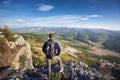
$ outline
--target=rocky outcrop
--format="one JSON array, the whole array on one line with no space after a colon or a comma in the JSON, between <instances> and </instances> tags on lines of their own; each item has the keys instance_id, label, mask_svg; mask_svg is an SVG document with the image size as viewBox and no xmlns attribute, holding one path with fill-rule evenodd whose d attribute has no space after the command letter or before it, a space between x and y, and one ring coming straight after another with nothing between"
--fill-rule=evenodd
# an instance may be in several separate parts
<instances>
[{"instance_id":1,"label":"rocky outcrop","mask_svg":"<svg viewBox=\"0 0 120 80\"><path fill-rule=\"evenodd\" d=\"M75 62L67 62L65 63L64 72L69 73L70 73L70 76L67 78L70 80L91 80L102 79L102 80L106 78L105 75L102 74L94 68L92 67L93 68L89 67L88 66L88 65L84 63L80 62L79 62L73 61Z\"/></svg>"},{"instance_id":2,"label":"rocky outcrop","mask_svg":"<svg viewBox=\"0 0 120 80\"><path fill-rule=\"evenodd\" d=\"M60 75L60 80L107 80L106 75L103 74L98 71L94 68L92 67L88 67L88 65L84 63L76 61L71 61L63 63L64 65L64 71L62 73L58 73L59 69L58 65L57 64L53 64L52 67L52 72L55 72L53 73L57 72L58 74L59 77ZM26 70L22 72L20 69L17 70L8 75L5 79L7 80L8 79L13 80L17 80L15 79L20 80L48 80L47 73L47 67L45 66L38 68L35 70ZM56 79L53 80L56 80L59 78L57 76Z\"/></svg>"},{"instance_id":3,"label":"rocky outcrop","mask_svg":"<svg viewBox=\"0 0 120 80\"><path fill-rule=\"evenodd\" d=\"M100 71L102 74L107 75L107 80L120 80L120 64L112 63L109 62L105 60L101 60L100 63L94 65L94 67L95 69Z\"/></svg>"},{"instance_id":4,"label":"rocky outcrop","mask_svg":"<svg viewBox=\"0 0 120 80\"><path fill-rule=\"evenodd\" d=\"M34 69L32 62L32 53L31 52L29 43L25 41L24 45L18 52L16 56L13 60L12 64L16 69L20 68L21 65L24 69ZM24 59L20 62L20 58Z\"/></svg>"},{"instance_id":5,"label":"rocky outcrop","mask_svg":"<svg viewBox=\"0 0 120 80\"><path fill-rule=\"evenodd\" d=\"M12 53L12 52L8 45L7 40L4 36L5 35L0 35L0 67L6 67L11 65L13 58L14 60L15 54L16 53Z\"/></svg>"},{"instance_id":6,"label":"rocky outcrop","mask_svg":"<svg viewBox=\"0 0 120 80\"><path fill-rule=\"evenodd\" d=\"M52 73L56 73L55 74L50 76L51 78L50 80L120 80L120 65L118 64L107 62L102 62L99 64L94 65L96 66L90 67L86 64L78 61L68 61L63 63L64 67L64 71L61 73L59 73L59 68L58 64L53 64L52 67ZM6 72L7 72L10 74L6 77L2 79L9 80L49 80L49 78L47 75L47 66L45 66L37 68L33 70L26 69L24 72L22 68L20 68L16 70L12 70L12 68L8 68Z\"/></svg>"},{"instance_id":7,"label":"rocky outcrop","mask_svg":"<svg viewBox=\"0 0 120 80\"><path fill-rule=\"evenodd\" d=\"M71 53L75 53L79 52L75 49L68 46L64 48L66 49L64 50L66 50Z\"/></svg>"},{"instance_id":8,"label":"rocky outcrop","mask_svg":"<svg viewBox=\"0 0 120 80\"><path fill-rule=\"evenodd\" d=\"M34 69L33 65L32 64L32 57L31 48L28 42L24 40L24 39L21 35L17 35L17 33L14 37L16 40L14 42L10 41L10 42L4 37L5 36L1 34L0 37L0 43L1 41L0 47L1 51L0 49L0 59L1 57L0 62L0 67L3 67L12 66L16 69L21 68L19 67L23 67L25 69Z\"/></svg>"}]
</instances>

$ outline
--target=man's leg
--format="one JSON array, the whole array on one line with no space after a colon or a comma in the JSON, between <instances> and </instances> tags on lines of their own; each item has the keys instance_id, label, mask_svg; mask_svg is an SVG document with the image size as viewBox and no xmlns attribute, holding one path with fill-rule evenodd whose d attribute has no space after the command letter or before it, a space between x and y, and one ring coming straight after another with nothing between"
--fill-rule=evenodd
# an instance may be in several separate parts
<instances>
[{"instance_id":1,"label":"man's leg","mask_svg":"<svg viewBox=\"0 0 120 80\"><path fill-rule=\"evenodd\" d=\"M47 59L47 62L48 72L49 77L51 73L51 59Z\"/></svg>"},{"instance_id":2,"label":"man's leg","mask_svg":"<svg viewBox=\"0 0 120 80\"><path fill-rule=\"evenodd\" d=\"M60 72L64 71L63 70L63 67L61 58L59 56L55 56L54 59L56 59L58 62L60 68Z\"/></svg>"}]
</instances>

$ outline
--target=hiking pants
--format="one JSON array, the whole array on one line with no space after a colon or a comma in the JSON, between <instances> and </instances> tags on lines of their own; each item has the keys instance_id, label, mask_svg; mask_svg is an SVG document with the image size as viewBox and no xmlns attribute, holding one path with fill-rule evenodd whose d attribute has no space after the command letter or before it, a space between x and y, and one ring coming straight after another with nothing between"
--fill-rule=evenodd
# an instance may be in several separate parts
<instances>
[{"instance_id":1,"label":"hiking pants","mask_svg":"<svg viewBox=\"0 0 120 80\"><path fill-rule=\"evenodd\" d=\"M52 59L48 59L47 57L47 63L48 71L48 75L52 74L51 73L51 63ZM62 62L60 57L59 56L56 56L52 58L56 60L57 60L59 65L60 69L61 70L63 66L62 67Z\"/></svg>"}]
</instances>

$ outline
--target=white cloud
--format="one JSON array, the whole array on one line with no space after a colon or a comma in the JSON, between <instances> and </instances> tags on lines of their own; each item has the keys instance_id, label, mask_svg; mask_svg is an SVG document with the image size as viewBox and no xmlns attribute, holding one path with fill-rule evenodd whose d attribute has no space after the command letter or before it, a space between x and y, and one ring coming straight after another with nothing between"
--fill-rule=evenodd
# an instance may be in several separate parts
<instances>
[{"instance_id":1,"label":"white cloud","mask_svg":"<svg viewBox=\"0 0 120 80\"><path fill-rule=\"evenodd\" d=\"M61 15L57 16L53 16L49 17L44 17L33 19L39 21L43 21L56 22L72 22L85 21L91 19L89 17L85 17L77 15Z\"/></svg>"},{"instance_id":2,"label":"white cloud","mask_svg":"<svg viewBox=\"0 0 120 80\"><path fill-rule=\"evenodd\" d=\"M76 23L82 21L88 21L94 18L98 18L96 17L100 18L102 16L100 15L89 15L85 16L75 15L58 15L60 16L55 16L45 17L35 18L34 20L41 22L47 22L58 23L62 23L60 22L65 23L70 23L68 22Z\"/></svg>"},{"instance_id":3,"label":"white cloud","mask_svg":"<svg viewBox=\"0 0 120 80\"><path fill-rule=\"evenodd\" d=\"M104 24L100 25L101 23L102 22L94 22L93 18L94 19L95 18L99 19L100 17L93 15L58 15L56 16L42 17L35 18L33 17L25 17L21 19L15 19L17 18L13 19L9 19L8 21L10 22L5 22L8 24L6 25L13 26L22 26L20 27L29 26L38 26L53 27L71 27L84 28L88 28L86 27L91 28L96 28L98 27L99 29L99 25L100 27ZM90 22L93 21L93 23ZM4 23L3 21L2 23Z\"/></svg>"},{"instance_id":4,"label":"white cloud","mask_svg":"<svg viewBox=\"0 0 120 80\"><path fill-rule=\"evenodd\" d=\"M17 19L16 22L25 22L25 20L21 19Z\"/></svg>"},{"instance_id":5,"label":"white cloud","mask_svg":"<svg viewBox=\"0 0 120 80\"><path fill-rule=\"evenodd\" d=\"M56 27L78 27L82 26L83 27L88 26L86 27L90 26L89 21L92 21L92 19L98 17L94 15L59 15L57 16L44 17L36 18L32 19L34 23L35 26L39 25L44 26L46 26L51 27L49 26Z\"/></svg>"},{"instance_id":6,"label":"white cloud","mask_svg":"<svg viewBox=\"0 0 120 80\"><path fill-rule=\"evenodd\" d=\"M51 5L47 5L43 4L39 6L38 9L40 11L49 11L53 9L55 7Z\"/></svg>"},{"instance_id":7,"label":"white cloud","mask_svg":"<svg viewBox=\"0 0 120 80\"><path fill-rule=\"evenodd\" d=\"M94 14L95 15L88 15L87 17L95 18L104 17L102 15L98 15Z\"/></svg>"}]
</instances>

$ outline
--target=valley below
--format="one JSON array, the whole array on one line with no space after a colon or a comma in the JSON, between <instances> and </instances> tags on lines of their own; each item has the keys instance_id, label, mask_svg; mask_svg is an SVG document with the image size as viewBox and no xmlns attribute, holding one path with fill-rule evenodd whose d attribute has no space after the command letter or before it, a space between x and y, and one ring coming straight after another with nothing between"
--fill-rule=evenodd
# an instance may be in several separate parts
<instances>
[{"instance_id":1,"label":"valley below","mask_svg":"<svg viewBox=\"0 0 120 80\"><path fill-rule=\"evenodd\" d=\"M91 47L92 51L91 52L97 55L101 56L105 55L103 56L108 55L120 57L120 53L112 51L107 49L101 44L90 41L91 44L95 46L93 46ZM84 43L84 45L88 45L86 44ZM82 42L81 41L81 43L82 43Z\"/></svg>"}]
</instances>

